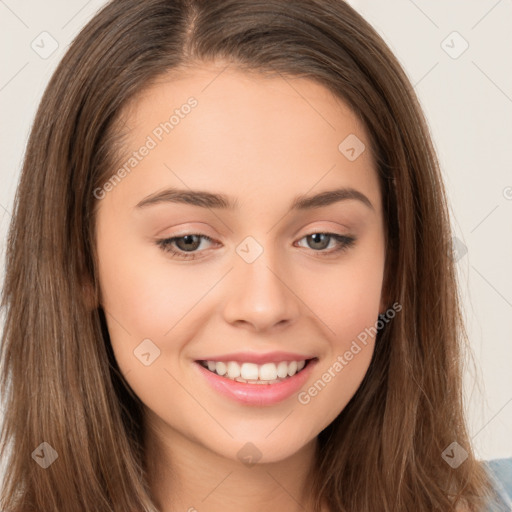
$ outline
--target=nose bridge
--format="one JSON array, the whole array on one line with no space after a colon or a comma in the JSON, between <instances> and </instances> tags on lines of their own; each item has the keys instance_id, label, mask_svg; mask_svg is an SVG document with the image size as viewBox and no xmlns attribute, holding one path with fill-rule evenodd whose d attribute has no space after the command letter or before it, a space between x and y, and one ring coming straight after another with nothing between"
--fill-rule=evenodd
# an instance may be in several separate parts
<instances>
[{"instance_id":1,"label":"nose bridge","mask_svg":"<svg viewBox=\"0 0 512 512\"><path fill-rule=\"evenodd\" d=\"M254 293L261 294L266 301L275 301L282 292L283 282L276 276L282 264L282 259L275 249L275 245L271 242L272 236L266 236L264 244L252 236L248 236L235 248L239 258L236 264L236 271L240 276L240 283L245 290Z\"/></svg>"},{"instance_id":2,"label":"nose bridge","mask_svg":"<svg viewBox=\"0 0 512 512\"><path fill-rule=\"evenodd\" d=\"M289 290L285 273L281 271L283 262L278 253L270 244L271 236L266 236L266 246L254 237L248 235L236 248L237 257L233 274L234 286L230 294L225 311L226 319L231 322L244 321L259 328L268 327L286 320L291 320L299 311L293 294Z\"/></svg>"}]
</instances>

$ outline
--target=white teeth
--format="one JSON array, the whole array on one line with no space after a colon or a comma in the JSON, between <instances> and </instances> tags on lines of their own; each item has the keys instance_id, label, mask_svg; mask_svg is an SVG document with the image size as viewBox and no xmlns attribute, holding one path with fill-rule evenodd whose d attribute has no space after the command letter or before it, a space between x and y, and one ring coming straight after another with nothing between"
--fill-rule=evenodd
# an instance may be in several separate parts
<instances>
[{"instance_id":1,"label":"white teeth","mask_svg":"<svg viewBox=\"0 0 512 512\"><path fill-rule=\"evenodd\" d=\"M258 378L258 365L251 363L243 363L241 367L241 377L246 380L257 380Z\"/></svg>"},{"instance_id":2,"label":"white teeth","mask_svg":"<svg viewBox=\"0 0 512 512\"><path fill-rule=\"evenodd\" d=\"M209 361L209 363L211 362L216 367L211 371L214 371L220 375L221 376L225 375L227 373L227 369L226 364L222 362L218 362L216 363L212 361Z\"/></svg>"},{"instance_id":3,"label":"white teeth","mask_svg":"<svg viewBox=\"0 0 512 512\"><path fill-rule=\"evenodd\" d=\"M234 380L235 378L240 377L240 366L237 362L231 361L227 363L227 375L229 378Z\"/></svg>"},{"instance_id":4,"label":"white teeth","mask_svg":"<svg viewBox=\"0 0 512 512\"><path fill-rule=\"evenodd\" d=\"M280 362L277 366L277 375L279 378L283 378L287 377L288 373L288 363L286 362Z\"/></svg>"},{"instance_id":5,"label":"white teeth","mask_svg":"<svg viewBox=\"0 0 512 512\"><path fill-rule=\"evenodd\" d=\"M259 379L262 380L275 380L277 377L277 368L275 364L276 363L268 363L261 365L259 368Z\"/></svg>"},{"instance_id":6,"label":"white teeth","mask_svg":"<svg viewBox=\"0 0 512 512\"><path fill-rule=\"evenodd\" d=\"M253 363L245 362L241 364L235 361L223 362L217 362L209 360L201 364L219 375L241 382L247 382L253 384L267 384L280 382L283 379L294 375L303 369L306 364L306 360L296 361L282 361L276 364L272 362L259 365Z\"/></svg>"},{"instance_id":7,"label":"white teeth","mask_svg":"<svg viewBox=\"0 0 512 512\"><path fill-rule=\"evenodd\" d=\"M291 361L288 367L288 374L289 376L293 376L297 371L297 362L295 361Z\"/></svg>"}]
</instances>

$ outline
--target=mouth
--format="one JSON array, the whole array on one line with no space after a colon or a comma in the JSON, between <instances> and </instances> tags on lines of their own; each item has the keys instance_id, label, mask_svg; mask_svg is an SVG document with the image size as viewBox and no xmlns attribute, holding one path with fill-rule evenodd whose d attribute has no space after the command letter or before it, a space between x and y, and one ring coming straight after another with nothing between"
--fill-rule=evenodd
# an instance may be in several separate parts
<instances>
[{"instance_id":1,"label":"mouth","mask_svg":"<svg viewBox=\"0 0 512 512\"><path fill-rule=\"evenodd\" d=\"M276 405L294 396L308 382L319 359L317 357L295 361L278 361L259 364L245 362L229 361L195 360L194 365L197 370L200 382L203 382L215 392L244 406L251 406L260 407Z\"/></svg>"},{"instance_id":2,"label":"mouth","mask_svg":"<svg viewBox=\"0 0 512 512\"><path fill-rule=\"evenodd\" d=\"M271 385L283 382L302 372L314 361L319 359L315 358L288 361L270 362L262 364L258 364L250 362L226 361L200 360L196 362L213 374L226 379L246 384L265 385Z\"/></svg>"}]
</instances>

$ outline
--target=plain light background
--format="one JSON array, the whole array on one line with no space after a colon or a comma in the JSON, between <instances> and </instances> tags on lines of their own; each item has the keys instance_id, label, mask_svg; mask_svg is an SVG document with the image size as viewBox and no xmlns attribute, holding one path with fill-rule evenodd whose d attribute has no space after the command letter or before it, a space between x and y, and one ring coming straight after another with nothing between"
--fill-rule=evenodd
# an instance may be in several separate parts
<instances>
[{"instance_id":1,"label":"plain light background","mask_svg":"<svg viewBox=\"0 0 512 512\"><path fill-rule=\"evenodd\" d=\"M510 65L512 45L512 0L351 0L351 4L376 28L403 65L419 97L427 117L441 164L451 204L461 289L470 340L477 367L476 374L469 365L465 375L466 406L471 434L478 458L485 460L512 456L512 238L512 69ZM3 50L0 62L0 148L2 159L0 170L0 260L2 282L4 275L5 241L27 138L40 99L50 76L72 40L86 23L106 2L102 0L0 0L0 43Z\"/></svg>"}]
</instances>

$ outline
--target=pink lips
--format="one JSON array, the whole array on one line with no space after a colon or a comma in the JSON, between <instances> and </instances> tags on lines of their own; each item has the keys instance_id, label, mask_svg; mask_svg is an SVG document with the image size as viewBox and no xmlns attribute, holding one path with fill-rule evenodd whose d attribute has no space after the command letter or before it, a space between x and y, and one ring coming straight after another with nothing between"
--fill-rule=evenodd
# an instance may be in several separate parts
<instances>
[{"instance_id":1,"label":"pink lips","mask_svg":"<svg viewBox=\"0 0 512 512\"><path fill-rule=\"evenodd\" d=\"M281 382L273 384L251 384L235 381L228 378L220 376L204 367L197 360L194 364L201 376L205 378L208 383L213 389L221 394L246 405L259 406L267 406L276 404L288 398L298 392L311 374L312 371L318 362L316 358L307 362L306 366L302 370L291 377L287 378ZM288 361L309 359L307 357L294 355L291 359L283 358L281 354L276 361L288 360ZM237 358L219 358L221 359L213 358L207 360L224 361L237 361ZM255 360L247 357L248 354L244 354L244 359L239 360L246 362L256 362ZM270 362L268 358L263 362Z\"/></svg>"}]
</instances>

